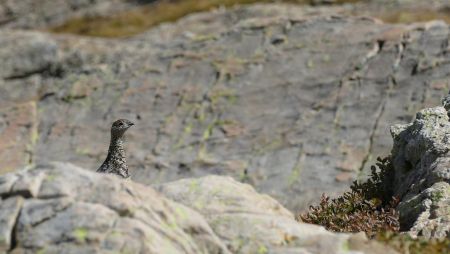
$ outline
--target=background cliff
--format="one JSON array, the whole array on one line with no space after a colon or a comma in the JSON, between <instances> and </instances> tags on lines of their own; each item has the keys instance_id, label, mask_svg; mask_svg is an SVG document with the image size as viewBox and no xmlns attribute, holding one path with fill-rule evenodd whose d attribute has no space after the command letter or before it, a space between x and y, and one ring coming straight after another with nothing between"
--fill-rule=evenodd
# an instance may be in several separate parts
<instances>
[{"instance_id":1,"label":"background cliff","mask_svg":"<svg viewBox=\"0 0 450 254\"><path fill-rule=\"evenodd\" d=\"M364 176L377 155L389 154L392 145L388 125L410 122L418 109L438 104L449 87L449 26L442 21L408 24L384 23L376 18L350 16L357 9L359 14L382 13L384 2L372 1L366 5L322 6L317 7L277 4L244 6L190 15L170 24L163 24L130 37L104 38L48 33L71 19L121 13L141 8L139 1L2 1L0 6L0 169L3 174L26 165L47 161L67 161L92 170L97 168L106 155L111 122L117 118L128 118L137 124L128 134L127 151L133 180L147 184L161 183L182 178L216 174L228 175L274 197L292 210L304 209L323 192L337 193L347 188L351 181ZM426 7L441 14L448 1L434 1ZM399 10L420 6L416 1L395 1Z\"/></svg>"}]
</instances>

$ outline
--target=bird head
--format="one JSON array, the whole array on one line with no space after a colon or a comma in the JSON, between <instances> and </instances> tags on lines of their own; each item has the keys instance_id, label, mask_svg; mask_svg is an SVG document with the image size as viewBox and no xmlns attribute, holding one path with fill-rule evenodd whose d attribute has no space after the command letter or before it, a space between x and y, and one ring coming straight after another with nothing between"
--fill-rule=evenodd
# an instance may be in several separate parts
<instances>
[{"instance_id":1,"label":"bird head","mask_svg":"<svg viewBox=\"0 0 450 254\"><path fill-rule=\"evenodd\" d=\"M134 125L135 124L126 119L119 119L113 123L111 129L111 133L115 136L119 137L123 135L127 129Z\"/></svg>"}]
</instances>

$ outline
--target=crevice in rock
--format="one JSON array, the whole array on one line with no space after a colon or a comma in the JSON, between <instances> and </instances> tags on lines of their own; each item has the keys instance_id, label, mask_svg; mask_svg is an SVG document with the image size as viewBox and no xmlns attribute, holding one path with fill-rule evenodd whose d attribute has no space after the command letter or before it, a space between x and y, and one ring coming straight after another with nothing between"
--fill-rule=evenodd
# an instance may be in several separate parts
<instances>
[{"instance_id":1,"label":"crevice in rock","mask_svg":"<svg viewBox=\"0 0 450 254\"><path fill-rule=\"evenodd\" d=\"M393 76L392 74L390 78L392 83L392 88L393 88L398 86L398 82L396 76L395 78L395 74L393 74Z\"/></svg>"},{"instance_id":2,"label":"crevice in rock","mask_svg":"<svg viewBox=\"0 0 450 254\"><path fill-rule=\"evenodd\" d=\"M418 74L419 72L419 62L417 59L416 62L415 62L413 67L412 68L411 72L411 76L414 76Z\"/></svg>"},{"instance_id":3,"label":"crevice in rock","mask_svg":"<svg viewBox=\"0 0 450 254\"><path fill-rule=\"evenodd\" d=\"M17 244L17 229L21 212L22 212L22 207L20 207L20 209L18 212L14 221L14 225L11 231L10 239L11 241L10 247L8 251L8 253L10 253L16 248Z\"/></svg>"},{"instance_id":4,"label":"crevice in rock","mask_svg":"<svg viewBox=\"0 0 450 254\"><path fill-rule=\"evenodd\" d=\"M0 21L0 26L3 26L16 20L18 19L15 17L10 17L12 18L7 18L3 20Z\"/></svg>"},{"instance_id":5,"label":"crevice in rock","mask_svg":"<svg viewBox=\"0 0 450 254\"><path fill-rule=\"evenodd\" d=\"M397 56L394 61L393 66L394 71L398 68L404 56L403 57L403 53L405 49L405 42L402 42L397 44L397 48L398 52L397 51Z\"/></svg>"},{"instance_id":6,"label":"crevice in rock","mask_svg":"<svg viewBox=\"0 0 450 254\"><path fill-rule=\"evenodd\" d=\"M48 71L50 70L50 65L48 65L40 69L31 71L18 74L9 76L2 78L6 81L8 81L20 79L24 79L32 76L38 74L43 74Z\"/></svg>"},{"instance_id":7,"label":"crevice in rock","mask_svg":"<svg viewBox=\"0 0 450 254\"><path fill-rule=\"evenodd\" d=\"M377 42L379 49L380 52L383 48L385 43L385 41L383 40L378 40Z\"/></svg>"},{"instance_id":8,"label":"crevice in rock","mask_svg":"<svg viewBox=\"0 0 450 254\"><path fill-rule=\"evenodd\" d=\"M381 118L384 114L385 108L387 101L387 95L385 95L383 100L379 108L379 111L375 119L369 138L369 146L367 152L362 161L359 169L359 173L363 171L365 167L367 162L368 162L370 157L373 152L374 141L376 132L380 123Z\"/></svg>"},{"instance_id":9,"label":"crevice in rock","mask_svg":"<svg viewBox=\"0 0 450 254\"><path fill-rule=\"evenodd\" d=\"M370 60L371 59L378 55L382 50L385 42L381 40L378 40L374 45L374 46L371 51L368 52L365 57L362 63L362 65L366 65Z\"/></svg>"},{"instance_id":10,"label":"crevice in rock","mask_svg":"<svg viewBox=\"0 0 450 254\"><path fill-rule=\"evenodd\" d=\"M50 92L46 93L43 94L42 96L41 94L38 100L40 101L43 101L50 97L54 96L57 94L54 92Z\"/></svg>"},{"instance_id":11,"label":"crevice in rock","mask_svg":"<svg viewBox=\"0 0 450 254\"><path fill-rule=\"evenodd\" d=\"M47 200L52 199L65 198L70 196L63 194L54 194L52 195L47 195L39 196L38 199L41 200Z\"/></svg>"},{"instance_id":12,"label":"crevice in rock","mask_svg":"<svg viewBox=\"0 0 450 254\"><path fill-rule=\"evenodd\" d=\"M40 220L32 224L30 225L34 227L35 227L45 222L54 218L58 215L58 213L62 212L66 210L70 207L71 207L71 204L67 204L67 205L61 208L62 209L57 209L53 211L54 213L47 217L43 218Z\"/></svg>"},{"instance_id":13,"label":"crevice in rock","mask_svg":"<svg viewBox=\"0 0 450 254\"><path fill-rule=\"evenodd\" d=\"M347 80L347 78L344 79L339 81L339 85L337 89L337 94L334 105L335 107L334 118L333 122L334 126L337 126L338 124L339 112L341 108L340 105L341 99L340 99L344 84L345 80ZM335 129L334 127L333 129Z\"/></svg>"},{"instance_id":14,"label":"crevice in rock","mask_svg":"<svg viewBox=\"0 0 450 254\"><path fill-rule=\"evenodd\" d=\"M17 191L5 193L0 194L0 197L3 199L7 199L16 196L20 196L26 199L31 198L32 196L30 192L26 190L20 190L22 191Z\"/></svg>"}]
</instances>

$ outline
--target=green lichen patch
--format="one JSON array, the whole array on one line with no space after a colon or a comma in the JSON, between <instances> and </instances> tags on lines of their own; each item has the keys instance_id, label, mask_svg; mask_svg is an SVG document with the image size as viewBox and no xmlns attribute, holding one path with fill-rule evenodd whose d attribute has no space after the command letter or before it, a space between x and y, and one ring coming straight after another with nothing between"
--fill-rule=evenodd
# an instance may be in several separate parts
<instances>
[{"instance_id":1,"label":"green lichen patch","mask_svg":"<svg viewBox=\"0 0 450 254\"><path fill-rule=\"evenodd\" d=\"M258 252L256 253L260 254L264 254L268 253L268 250L266 246L262 245L258 248Z\"/></svg>"},{"instance_id":2,"label":"green lichen patch","mask_svg":"<svg viewBox=\"0 0 450 254\"><path fill-rule=\"evenodd\" d=\"M76 228L73 233L73 234L75 238L78 242L85 242L87 238L88 234L88 230L85 228Z\"/></svg>"}]
</instances>

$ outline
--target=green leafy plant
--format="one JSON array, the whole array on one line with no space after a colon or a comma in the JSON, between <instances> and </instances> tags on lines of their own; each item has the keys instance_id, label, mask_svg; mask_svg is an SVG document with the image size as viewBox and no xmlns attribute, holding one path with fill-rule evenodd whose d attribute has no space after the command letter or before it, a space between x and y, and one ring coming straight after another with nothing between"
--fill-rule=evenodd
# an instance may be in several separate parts
<instances>
[{"instance_id":1,"label":"green leafy plant","mask_svg":"<svg viewBox=\"0 0 450 254\"><path fill-rule=\"evenodd\" d=\"M378 157L377 159L376 166L371 166L371 174L367 181L362 183L355 181L353 183L350 187L351 191L362 194L365 200L371 200L376 199L384 205L388 205L393 199L393 192L392 188L393 184L392 182L394 178L394 172L390 157L382 158Z\"/></svg>"}]
</instances>

